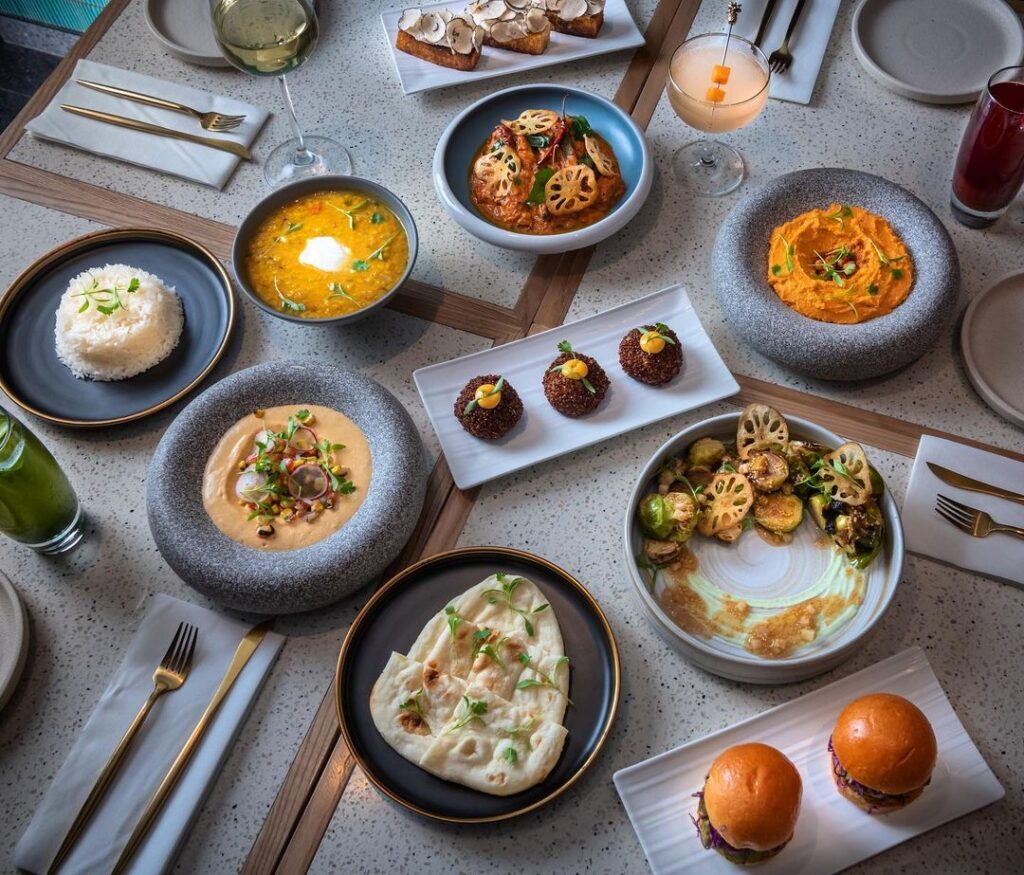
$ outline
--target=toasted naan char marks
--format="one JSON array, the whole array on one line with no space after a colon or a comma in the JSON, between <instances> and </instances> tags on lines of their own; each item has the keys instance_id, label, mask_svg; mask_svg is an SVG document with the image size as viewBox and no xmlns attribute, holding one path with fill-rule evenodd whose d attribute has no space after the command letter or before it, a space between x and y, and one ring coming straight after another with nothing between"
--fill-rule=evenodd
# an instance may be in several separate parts
<instances>
[{"instance_id":1,"label":"toasted naan char marks","mask_svg":"<svg viewBox=\"0 0 1024 875\"><path fill-rule=\"evenodd\" d=\"M370 695L370 710L375 725L388 744L407 759L417 763L433 740L431 736L442 730L465 693L466 685L460 679L426 668L422 664L397 653L392 654Z\"/></svg>"},{"instance_id":2,"label":"toasted naan char marks","mask_svg":"<svg viewBox=\"0 0 1024 875\"><path fill-rule=\"evenodd\" d=\"M421 767L438 776L493 795L510 795L536 785L548 775L560 756L567 732L563 726L539 719L479 686L469 686L465 697L482 713L470 713L465 700L456 710L451 721L430 744L419 763Z\"/></svg>"},{"instance_id":3,"label":"toasted naan char marks","mask_svg":"<svg viewBox=\"0 0 1024 875\"><path fill-rule=\"evenodd\" d=\"M540 590L530 580L510 574L498 573L489 577L454 600L451 604L461 616L478 627L483 627L516 633L522 636L531 650L539 649L548 654L559 656L564 654L564 647L557 619Z\"/></svg>"},{"instance_id":4,"label":"toasted naan char marks","mask_svg":"<svg viewBox=\"0 0 1024 875\"><path fill-rule=\"evenodd\" d=\"M442 672L464 679L468 677L472 671L474 660L474 635L481 629L455 610L452 605L440 612L429 621L409 651L409 658Z\"/></svg>"}]
</instances>

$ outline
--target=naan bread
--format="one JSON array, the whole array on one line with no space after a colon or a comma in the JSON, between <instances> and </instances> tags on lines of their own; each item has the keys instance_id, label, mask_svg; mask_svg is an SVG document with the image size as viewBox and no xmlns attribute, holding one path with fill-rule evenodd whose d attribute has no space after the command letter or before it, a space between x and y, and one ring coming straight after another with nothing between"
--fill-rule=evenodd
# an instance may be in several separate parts
<instances>
[{"instance_id":1,"label":"naan bread","mask_svg":"<svg viewBox=\"0 0 1024 875\"><path fill-rule=\"evenodd\" d=\"M469 686L462 704L455 710L452 720L432 742L420 760L420 766L438 776L493 795L510 795L532 787L546 778L560 756L567 732L562 725L540 720L481 687ZM486 710L466 722L470 704L486 704Z\"/></svg>"},{"instance_id":2,"label":"naan bread","mask_svg":"<svg viewBox=\"0 0 1024 875\"><path fill-rule=\"evenodd\" d=\"M393 652L371 694L370 707L374 722L385 741L404 757L441 778L496 795L516 794L544 780L560 757L567 733L562 723L568 699L569 671L558 621L540 590L527 579L501 573L493 575L453 600L429 620L406 656Z\"/></svg>"},{"instance_id":3,"label":"naan bread","mask_svg":"<svg viewBox=\"0 0 1024 875\"><path fill-rule=\"evenodd\" d=\"M433 670L394 651L371 692L370 701L371 714L378 730L387 742L404 757L417 763L433 740L432 736L443 729L465 693L466 685L459 679Z\"/></svg>"}]
</instances>

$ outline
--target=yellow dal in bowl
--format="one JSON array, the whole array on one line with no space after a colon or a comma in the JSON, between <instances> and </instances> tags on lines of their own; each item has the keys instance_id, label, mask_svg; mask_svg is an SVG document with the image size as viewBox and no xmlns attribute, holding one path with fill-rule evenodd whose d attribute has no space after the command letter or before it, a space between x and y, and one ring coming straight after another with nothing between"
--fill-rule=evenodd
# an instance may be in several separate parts
<instances>
[{"instance_id":1,"label":"yellow dal in bowl","mask_svg":"<svg viewBox=\"0 0 1024 875\"><path fill-rule=\"evenodd\" d=\"M254 234L245 256L245 269L251 288L262 301L283 313L313 320L350 314L369 306L391 291L404 274L409 257L408 238L401 223L390 209L366 195L353 191L327 191L306 195L269 213Z\"/></svg>"}]
</instances>

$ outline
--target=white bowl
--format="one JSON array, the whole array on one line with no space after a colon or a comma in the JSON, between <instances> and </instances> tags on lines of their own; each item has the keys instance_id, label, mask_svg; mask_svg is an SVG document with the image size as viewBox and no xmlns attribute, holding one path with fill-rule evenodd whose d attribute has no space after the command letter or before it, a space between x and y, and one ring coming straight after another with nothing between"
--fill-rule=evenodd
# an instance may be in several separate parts
<instances>
[{"instance_id":1,"label":"white bowl","mask_svg":"<svg viewBox=\"0 0 1024 875\"><path fill-rule=\"evenodd\" d=\"M711 418L685 429L663 444L643 469L632 490L624 523L624 543L627 568L645 614L665 640L698 666L710 672L737 681L770 684L800 681L832 669L853 654L885 613L901 577L904 560L904 540L898 509L887 488L879 504L886 524L885 544L879 555L865 572L866 580L864 599L855 616L840 628L789 657L780 659L761 658L714 638L707 640L683 631L666 613L651 593L635 559L640 551L642 536L636 517L637 502L649 491L664 458L680 453L698 438L707 436L720 437L735 433L739 412ZM845 442L837 434L798 417L787 416L791 435L835 448ZM748 533L728 549L738 550L745 538L756 539L756 535ZM792 549L766 546L769 550ZM814 525L806 519L802 526Z\"/></svg>"}]
</instances>

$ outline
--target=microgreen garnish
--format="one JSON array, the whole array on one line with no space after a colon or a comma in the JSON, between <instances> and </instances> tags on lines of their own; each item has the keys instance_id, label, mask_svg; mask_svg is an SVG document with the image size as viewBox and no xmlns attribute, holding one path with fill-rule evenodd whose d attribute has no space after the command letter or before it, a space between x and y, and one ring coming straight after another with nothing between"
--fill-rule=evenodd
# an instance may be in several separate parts
<instances>
[{"instance_id":1,"label":"microgreen garnish","mask_svg":"<svg viewBox=\"0 0 1024 875\"><path fill-rule=\"evenodd\" d=\"M781 265L777 264L773 264L771 267L772 274L776 276L780 274L782 269Z\"/></svg>"},{"instance_id":2,"label":"microgreen garnish","mask_svg":"<svg viewBox=\"0 0 1024 875\"><path fill-rule=\"evenodd\" d=\"M464 714L459 718L446 729L444 734L448 734L456 731L464 727L474 720L484 721L482 715L487 713L488 709L486 701L480 700L471 700L464 694L462 701L464 708Z\"/></svg>"},{"instance_id":3,"label":"microgreen garnish","mask_svg":"<svg viewBox=\"0 0 1024 875\"><path fill-rule=\"evenodd\" d=\"M423 693L422 688L413 693L411 697L400 704L399 707L401 711L414 714L426 723L426 717L419 699Z\"/></svg>"},{"instance_id":4,"label":"microgreen garnish","mask_svg":"<svg viewBox=\"0 0 1024 875\"><path fill-rule=\"evenodd\" d=\"M396 232L364 259L360 259L353 262L352 270L357 271L366 271L369 267L369 262L375 259L381 261L385 260L387 248L390 244L399 234Z\"/></svg>"},{"instance_id":5,"label":"microgreen garnish","mask_svg":"<svg viewBox=\"0 0 1024 875\"><path fill-rule=\"evenodd\" d=\"M456 630L459 624L465 620L458 614L453 606L446 606L445 609L446 618L450 636L454 645L456 639Z\"/></svg>"},{"instance_id":6,"label":"microgreen garnish","mask_svg":"<svg viewBox=\"0 0 1024 875\"><path fill-rule=\"evenodd\" d=\"M303 223L294 223L287 219L285 220L286 226L284 233L275 238L275 242L286 242L286 235L293 233L299 230L303 227Z\"/></svg>"},{"instance_id":7,"label":"microgreen garnish","mask_svg":"<svg viewBox=\"0 0 1024 875\"><path fill-rule=\"evenodd\" d=\"M327 204L334 209L347 217L349 224L350 230L354 230L356 225L356 218L353 214L371 202L367 198L362 201L347 209L331 204Z\"/></svg>"},{"instance_id":8,"label":"microgreen garnish","mask_svg":"<svg viewBox=\"0 0 1024 875\"><path fill-rule=\"evenodd\" d=\"M504 386L504 377L499 377L498 381L494 384L492 389L479 398L475 398L469 401L464 408L463 414L467 415L477 408L480 400L500 393Z\"/></svg>"},{"instance_id":9,"label":"microgreen garnish","mask_svg":"<svg viewBox=\"0 0 1024 875\"><path fill-rule=\"evenodd\" d=\"M526 201L527 204L543 204L545 197L545 187L547 183L554 174L554 170L549 167L542 167L536 172L532 186Z\"/></svg>"},{"instance_id":10,"label":"microgreen garnish","mask_svg":"<svg viewBox=\"0 0 1024 875\"><path fill-rule=\"evenodd\" d=\"M595 388L586 377L581 378L581 382L588 393L592 394L596 394L596 390Z\"/></svg>"},{"instance_id":11,"label":"microgreen garnish","mask_svg":"<svg viewBox=\"0 0 1024 875\"><path fill-rule=\"evenodd\" d=\"M522 652L518 657L521 663L528 669L535 673L536 678L521 679L516 685L517 690L539 687L546 687L561 693L561 689L552 677L563 664L567 664L570 659L566 656L561 656L556 659L551 669L551 675L546 674L537 667L528 653ZM571 699L566 696L568 703L573 704Z\"/></svg>"},{"instance_id":12,"label":"microgreen garnish","mask_svg":"<svg viewBox=\"0 0 1024 875\"><path fill-rule=\"evenodd\" d=\"M793 259L794 255L794 247L780 232L780 237L785 249L785 264L788 272L792 273L794 269L794 263Z\"/></svg>"},{"instance_id":13,"label":"microgreen garnish","mask_svg":"<svg viewBox=\"0 0 1024 875\"><path fill-rule=\"evenodd\" d=\"M80 313L87 311L90 305L95 305L98 312L108 316L118 309L127 309L120 293L134 294L140 286L140 280L134 276L124 288L115 284L113 287L100 288L96 278L92 276L92 284L89 288L75 294L71 297L80 297L84 299L78 311Z\"/></svg>"},{"instance_id":14,"label":"microgreen garnish","mask_svg":"<svg viewBox=\"0 0 1024 875\"><path fill-rule=\"evenodd\" d=\"M495 644L491 644L488 639L493 635L492 631L488 628L483 628L474 633L473 637L474 643L473 654L474 658L480 654L484 654L493 662L507 672L507 668L506 664L499 654L497 648L501 646L507 640L507 636L500 637Z\"/></svg>"},{"instance_id":15,"label":"microgreen garnish","mask_svg":"<svg viewBox=\"0 0 1024 875\"><path fill-rule=\"evenodd\" d=\"M526 581L521 577L508 578L506 574L499 572L495 576L500 584L500 589L491 589L484 591L483 595L491 606L500 602L505 604L508 609L519 615L522 619L528 636L533 637L535 633L533 625L529 618L529 613L535 613L543 608L528 611L518 607L514 604L515 592L520 585Z\"/></svg>"},{"instance_id":16,"label":"microgreen garnish","mask_svg":"<svg viewBox=\"0 0 1024 875\"><path fill-rule=\"evenodd\" d=\"M858 268L852 257L852 251L845 245L824 254L814 251L816 258L813 268L815 276L820 279L830 280L838 287L843 288L845 284L845 278L851 276Z\"/></svg>"},{"instance_id":17,"label":"microgreen garnish","mask_svg":"<svg viewBox=\"0 0 1024 875\"><path fill-rule=\"evenodd\" d=\"M870 283L867 288L868 294L873 296L878 294L880 288L876 284Z\"/></svg>"},{"instance_id":18,"label":"microgreen garnish","mask_svg":"<svg viewBox=\"0 0 1024 875\"><path fill-rule=\"evenodd\" d=\"M513 746L509 746L503 751L502 757L510 764L515 764L518 759L518 752Z\"/></svg>"},{"instance_id":19,"label":"microgreen garnish","mask_svg":"<svg viewBox=\"0 0 1024 875\"><path fill-rule=\"evenodd\" d=\"M636 328L641 334L648 333L660 338L670 345L676 345L676 342L666 333L670 330L666 324L659 322L652 326L649 325Z\"/></svg>"},{"instance_id":20,"label":"microgreen garnish","mask_svg":"<svg viewBox=\"0 0 1024 875\"><path fill-rule=\"evenodd\" d=\"M295 301L284 295L279 286L276 274L273 281L274 287L282 303L282 309L298 312L306 311L306 305Z\"/></svg>"},{"instance_id":21,"label":"microgreen garnish","mask_svg":"<svg viewBox=\"0 0 1024 875\"><path fill-rule=\"evenodd\" d=\"M840 474L849 478L852 476L847 467L838 459L831 459L831 466Z\"/></svg>"},{"instance_id":22,"label":"microgreen garnish","mask_svg":"<svg viewBox=\"0 0 1024 875\"><path fill-rule=\"evenodd\" d=\"M892 262L896 262L904 259L906 256L887 257L878 245L870 238L868 239L876 254L880 262L883 266L888 265Z\"/></svg>"},{"instance_id":23,"label":"microgreen garnish","mask_svg":"<svg viewBox=\"0 0 1024 875\"><path fill-rule=\"evenodd\" d=\"M893 268L891 272L891 277L892 275L893 280L898 280L902 278L903 272L900 268Z\"/></svg>"},{"instance_id":24,"label":"microgreen garnish","mask_svg":"<svg viewBox=\"0 0 1024 875\"><path fill-rule=\"evenodd\" d=\"M563 340L558 343L557 347L560 352L568 354L572 354L573 350L571 343L567 340Z\"/></svg>"},{"instance_id":25,"label":"microgreen garnish","mask_svg":"<svg viewBox=\"0 0 1024 875\"><path fill-rule=\"evenodd\" d=\"M374 212L371 216L371 224L381 224L384 220L384 216L378 212Z\"/></svg>"},{"instance_id":26,"label":"microgreen garnish","mask_svg":"<svg viewBox=\"0 0 1024 875\"><path fill-rule=\"evenodd\" d=\"M507 728L503 728L501 731L511 738L516 738L520 736L529 734L535 726L537 721L535 717L531 716L525 719L521 724Z\"/></svg>"},{"instance_id":27,"label":"microgreen garnish","mask_svg":"<svg viewBox=\"0 0 1024 875\"><path fill-rule=\"evenodd\" d=\"M827 215L827 218L837 221L841 230L846 226L844 220L853 216L853 210L848 206L842 206L834 213Z\"/></svg>"},{"instance_id":28,"label":"microgreen garnish","mask_svg":"<svg viewBox=\"0 0 1024 875\"><path fill-rule=\"evenodd\" d=\"M358 303L355 298L348 294L340 283L334 282L330 282L328 285L328 289L331 294L328 296L328 300L335 298L344 298L354 303Z\"/></svg>"}]
</instances>

